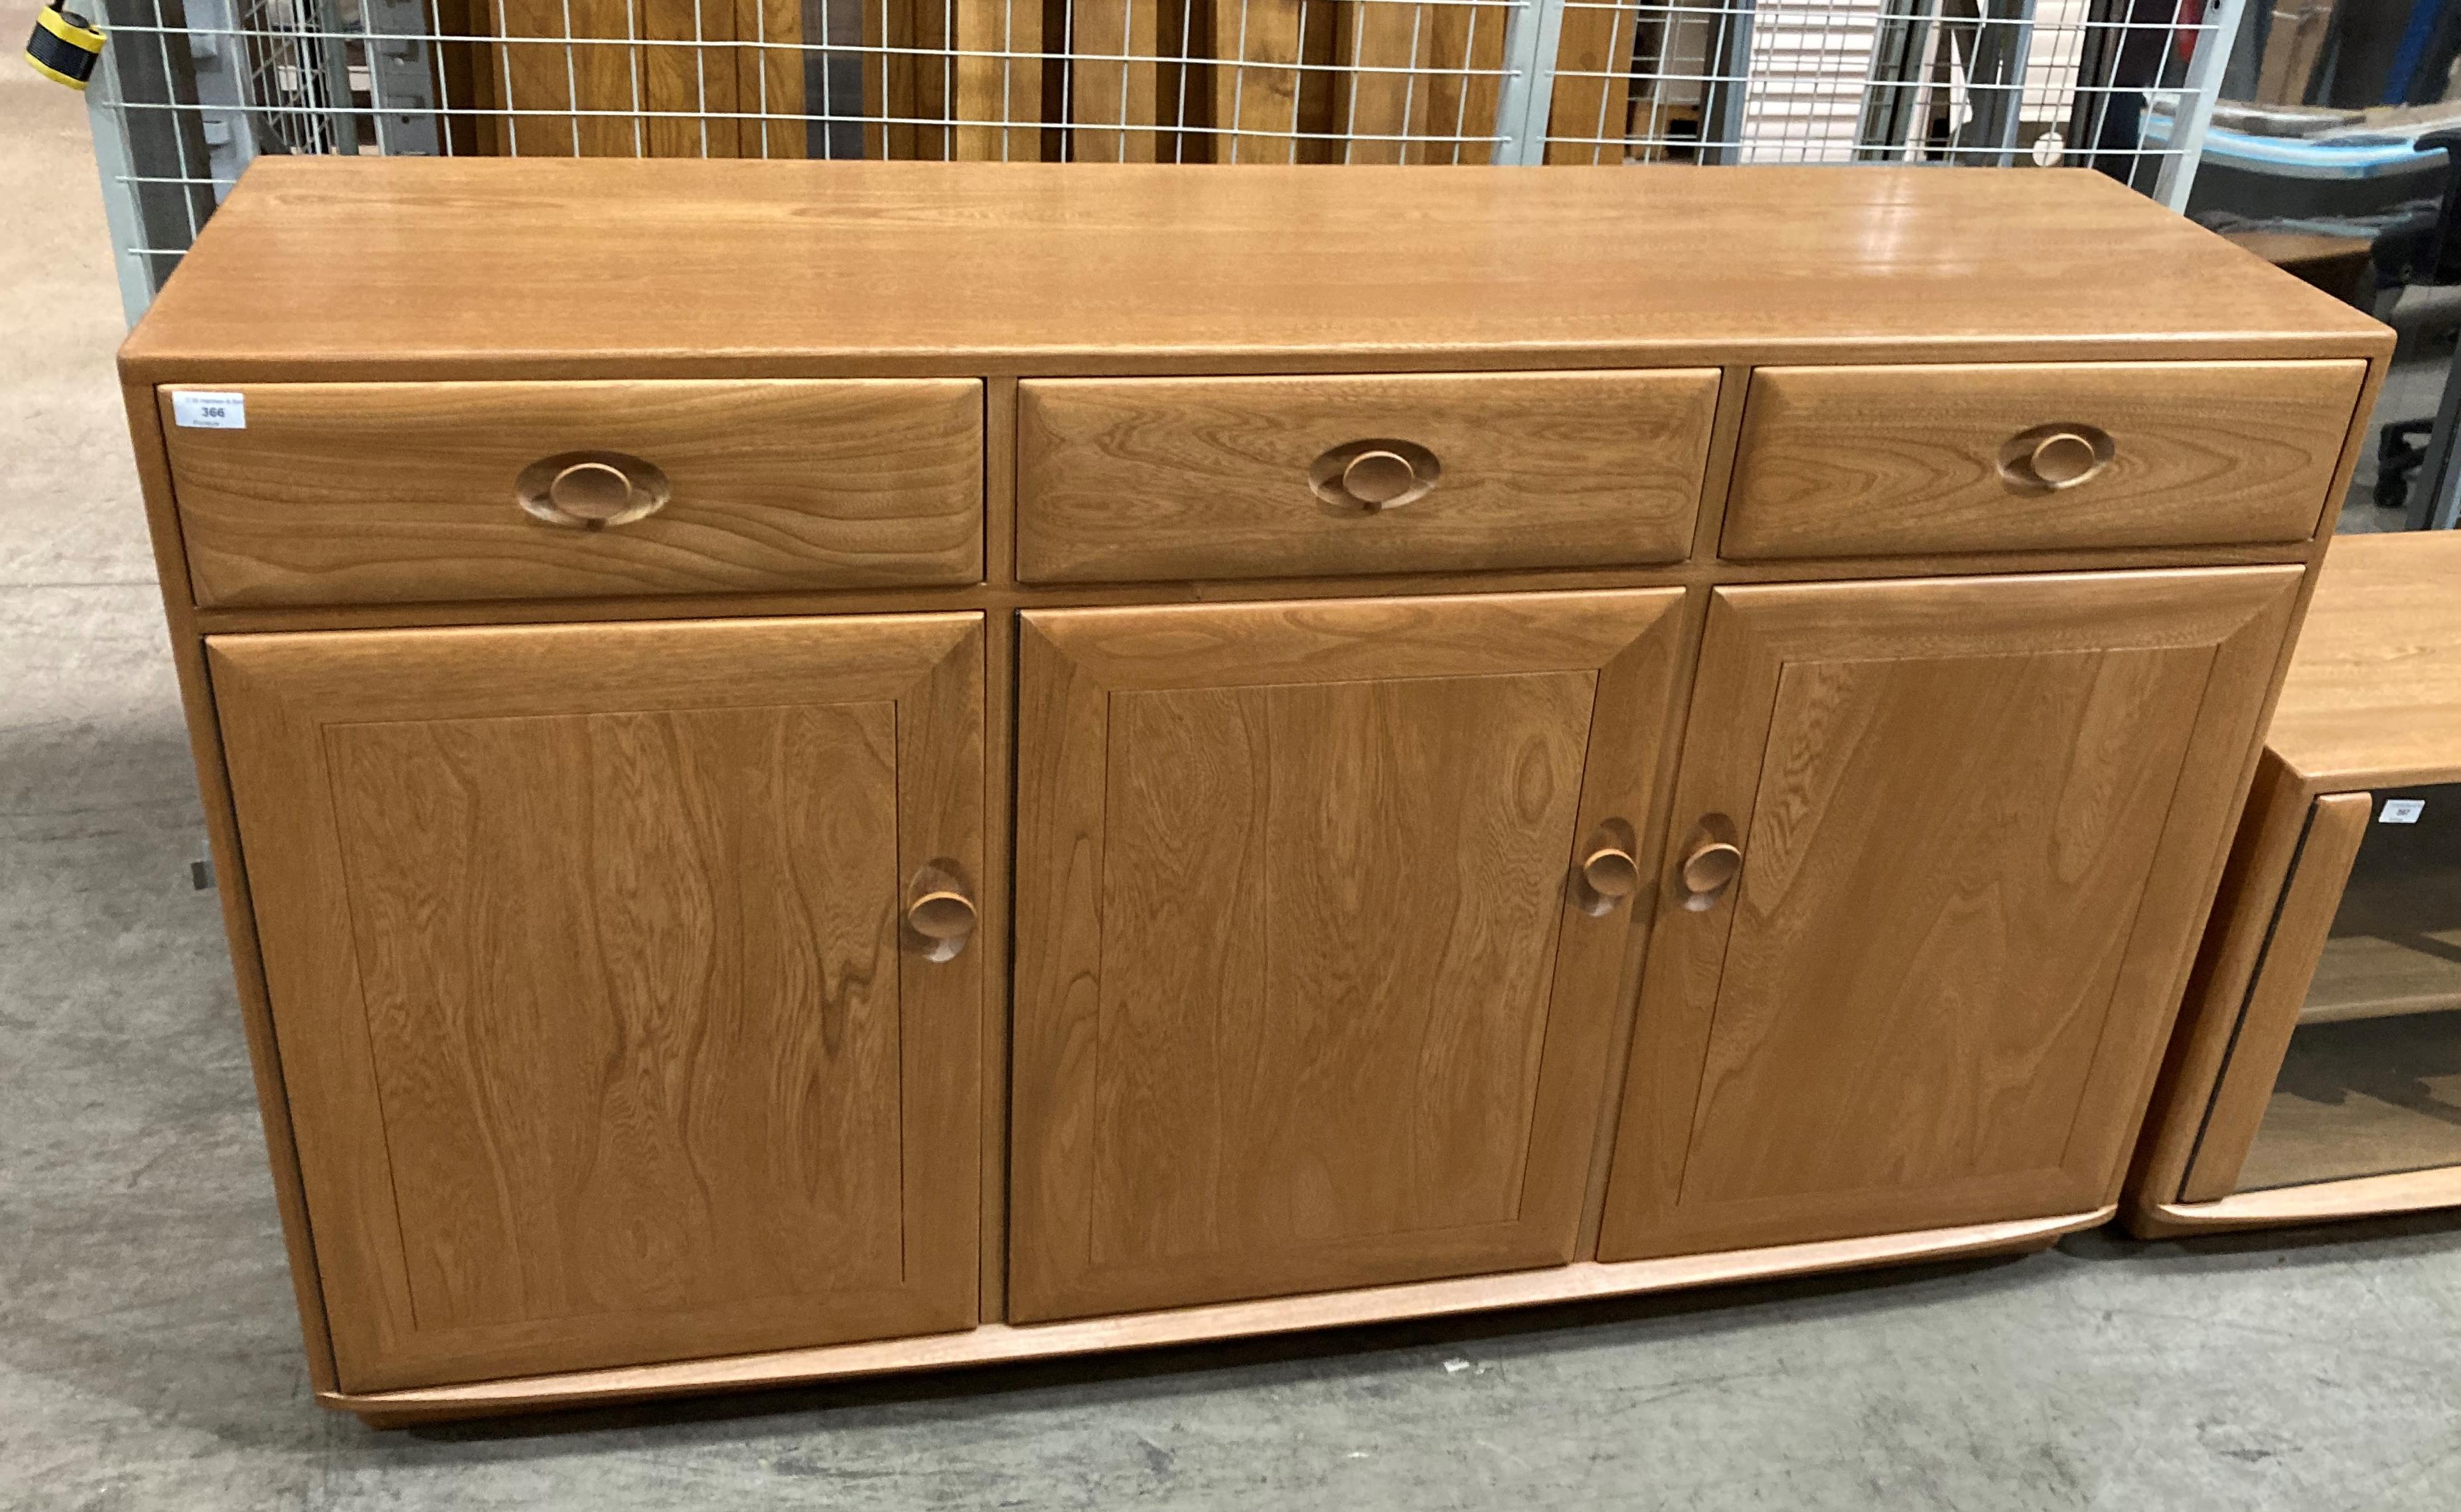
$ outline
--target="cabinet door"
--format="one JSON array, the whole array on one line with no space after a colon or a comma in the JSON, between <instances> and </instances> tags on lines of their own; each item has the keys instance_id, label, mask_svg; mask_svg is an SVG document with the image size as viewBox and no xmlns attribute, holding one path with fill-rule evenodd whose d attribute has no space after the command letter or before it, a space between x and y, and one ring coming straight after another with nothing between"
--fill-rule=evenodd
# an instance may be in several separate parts
<instances>
[{"instance_id":1,"label":"cabinet door","mask_svg":"<svg viewBox=\"0 0 2461 1512\"><path fill-rule=\"evenodd\" d=\"M1713 596L1661 872L1668 894L1643 987L1601 1239L1602 1259L1678 1254L2088 1211L2110 1203L2159 1057L2282 646L2300 570L2257 568L1728 588ZM1720 887L1719 844L1740 844L1742 868Z\"/></svg>"},{"instance_id":2,"label":"cabinet door","mask_svg":"<svg viewBox=\"0 0 2461 1512\"><path fill-rule=\"evenodd\" d=\"M1680 589L1031 613L1023 617L1020 678L1011 1316L1023 1321L1558 1264L1571 1258L1594 1148L1622 974L1637 941L1633 829L1646 828L1680 630Z\"/></svg>"},{"instance_id":3,"label":"cabinet door","mask_svg":"<svg viewBox=\"0 0 2461 1512\"><path fill-rule=\"evenodd\" d=\"M977 615L276 634L214 638L209 656L341 1385L365 1390L962 1328L975 1318L980 951L962 948L965 905L939 901L918 917L948 940L916 934L904 905L931 890L968 892L982 858L982 636Z\"/></svg>"}]
</instances>

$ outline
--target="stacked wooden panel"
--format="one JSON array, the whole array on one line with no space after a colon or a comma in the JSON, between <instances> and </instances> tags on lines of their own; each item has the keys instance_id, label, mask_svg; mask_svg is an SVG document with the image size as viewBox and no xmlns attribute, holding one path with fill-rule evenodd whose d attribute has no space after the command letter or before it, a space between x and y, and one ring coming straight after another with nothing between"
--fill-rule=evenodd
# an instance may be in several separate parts
<instances>
[{"instance_id":1,"label":"stacked wooden panel","mask_svg":"<svg viewBox=\"0 0 2461 1512\"><path fill-rule=\"evenodd\" d=\"M1511 5L1453 0L476 0L446 31L495 39L446 50L443 93L480 114L456 134L455 151L514 156L760 157L852 156L925 160L1237 162L1483 162L1489 161Z\"/></svg>"}]
</instances>

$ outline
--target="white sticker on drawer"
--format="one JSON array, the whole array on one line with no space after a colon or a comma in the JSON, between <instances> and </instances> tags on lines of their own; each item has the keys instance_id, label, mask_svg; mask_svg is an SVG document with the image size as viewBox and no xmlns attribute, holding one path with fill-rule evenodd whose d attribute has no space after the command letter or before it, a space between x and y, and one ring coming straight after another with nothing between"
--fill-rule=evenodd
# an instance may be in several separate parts
<instances>
[{"instance_id":1,"label":"white sticker on drawer","mask_svg":"<svg viewBox=\"0 0 2461 1512\"><path fill-rule=\"evenodd\" d=\"M2418 822L2422 817L2425 804L2422 799L2388 799L2383 803L2378 822L2406 824Z\"/></svg>"},{"instance_id":2,"label":"white sticker on drawer","mask_svg":"<svg viewBox=\"0 0 2461 1512\"><path fill-rule=\"evenodd\" d=\"M229 392L176 391L173 395L174 419L177 425L185 428L246 429L245 394Z\"/></svg>"}]
</instances>

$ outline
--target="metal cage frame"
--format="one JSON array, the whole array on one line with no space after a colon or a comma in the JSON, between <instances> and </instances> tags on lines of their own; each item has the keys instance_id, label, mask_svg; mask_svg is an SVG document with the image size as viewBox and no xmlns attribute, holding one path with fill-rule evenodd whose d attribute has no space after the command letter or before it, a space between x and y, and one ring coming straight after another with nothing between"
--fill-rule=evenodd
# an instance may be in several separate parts
<instances>
[{"instance_id":1,"label":"metal cage frame","mask_svg":"<svg viewBox=\"0 0 2461 1512\"><path fill-rule=\"evenodd\" d=\"M264 154L898 158L1336 163L1889 162L2094 166L2182 209L2246 0L101 0L112 39L87 96L125 303L133 321L252 157Z\"/></svg>"}]
</instances>

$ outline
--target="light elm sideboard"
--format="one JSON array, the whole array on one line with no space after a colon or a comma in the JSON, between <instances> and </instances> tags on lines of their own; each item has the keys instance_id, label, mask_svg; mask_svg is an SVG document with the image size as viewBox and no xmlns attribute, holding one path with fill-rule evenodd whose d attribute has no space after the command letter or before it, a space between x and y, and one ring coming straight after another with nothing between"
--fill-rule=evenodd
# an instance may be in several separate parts
<instances>
[{"instance_id":1,"label":"light elm sideboard","mask_svg":"<svg viewBox=\"0 0 2461 1512\"><path fill-rule=\"evenodd\" d=\"M1059 165L264 160L252 169L129 342L121 361L314 1379L322 1400L381 1422L1214 1338L2040 1246L2110 1215L2274 692L2391 338L2382 328L2089 172L1178 168Z\"/></svg>"}]
</instances>

